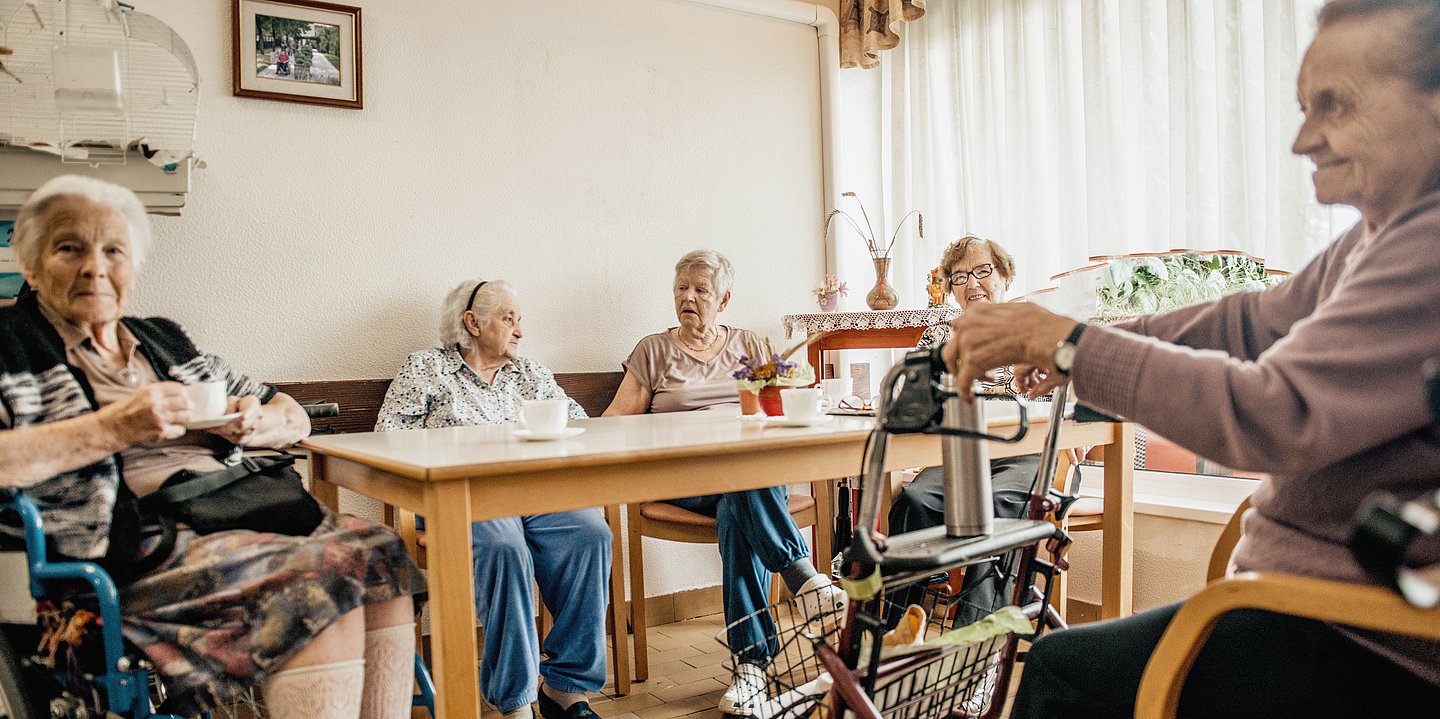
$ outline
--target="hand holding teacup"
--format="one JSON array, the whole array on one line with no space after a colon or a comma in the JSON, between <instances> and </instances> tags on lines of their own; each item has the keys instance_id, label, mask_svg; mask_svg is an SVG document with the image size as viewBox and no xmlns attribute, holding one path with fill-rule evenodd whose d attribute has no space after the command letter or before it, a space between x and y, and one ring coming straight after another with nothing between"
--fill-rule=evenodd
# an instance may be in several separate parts
<instances>
[{"instance_id":1,"label":"hand holding teacup","mask_svg":"<svg viewBox=\"0 0 1440 719\"><path fill-rule=\"evenodd\" d=\"M130 396L105 406L95 416L117 437L127 445L180 438L185 432L185 424L191 420L191 405L185 394L186 387L176 382L157 382L140 388Z\"/></svg>"},{"instance_id":2,"label":"hand holding teacup","mask_svg":"<svg viewBox=\"0 0 1440 719\"><path fill-rule=\"evenodd\" d=\"M261 422L264 416L262 405L257 397L251 395L242 397L226 397L225 414L239 413L241 415L227 424L207 430L237 445L248 446L251 441L262 429Z\"/></svg>"}]
</instances>

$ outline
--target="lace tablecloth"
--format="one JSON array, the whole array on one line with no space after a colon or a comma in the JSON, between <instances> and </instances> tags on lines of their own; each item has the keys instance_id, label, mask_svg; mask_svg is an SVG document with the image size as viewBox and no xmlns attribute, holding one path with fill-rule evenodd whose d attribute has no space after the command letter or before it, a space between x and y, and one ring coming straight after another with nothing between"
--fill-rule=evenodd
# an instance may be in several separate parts
<instances>
[{"instance_id":1,"label":"lace tablecloth","mask_svg":"<svg viewBox=\"0 0 1440 719\"><path fill-rule=\"evenodd\" d=\"M894 329L912 327L926 327L950 321L961 313L957 308L934 308L924 309L848 312L827 312L784 315L782 320L787 340L796 330L805 335L821 332L844 330Z\"/></svg>"}]
</instances>

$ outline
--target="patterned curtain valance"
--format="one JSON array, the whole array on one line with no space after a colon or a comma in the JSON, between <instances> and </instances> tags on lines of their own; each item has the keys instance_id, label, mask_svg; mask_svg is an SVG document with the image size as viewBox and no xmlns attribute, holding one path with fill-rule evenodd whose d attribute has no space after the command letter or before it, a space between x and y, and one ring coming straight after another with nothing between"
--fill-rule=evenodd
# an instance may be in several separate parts
<instances>
[{"instance_id":1,"label":"patterned curtain valance","mask_svg":"<svg viewBox=\"0 0 1440 719\"><path fill-rule=\"evenodd\" d=\"M899 28L903 22L915 21L925 14L925 0L841 0L841 32L840 47L842 68L873 68L879 64L879 52L895 48L900 41Z\"/></svg>"}]
</instances>

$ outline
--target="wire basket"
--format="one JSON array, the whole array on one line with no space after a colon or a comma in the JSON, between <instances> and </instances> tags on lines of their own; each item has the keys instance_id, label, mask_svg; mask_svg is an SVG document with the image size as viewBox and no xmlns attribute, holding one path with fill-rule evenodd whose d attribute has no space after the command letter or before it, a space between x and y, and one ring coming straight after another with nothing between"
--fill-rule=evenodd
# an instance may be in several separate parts
<instances>
[{"instance_id":1,"label":"wire basket","mask_svg":"<svg viewBox=\"0 0 1440 719\"><path fill-rule=\"evenodd\" d=\"M998 609L982 599L978 604L973 592L955 592L946 574L939 574L915 585L889 591L881 604L886 626L890 627L873 682L868 680L868 649L862 647L859 665L866 677L860 680L881 715L887 719L927 719L950 716L973 717L986 716L997 687L1006 647L1013 634L1000 634L976 642L924 651L902 657L888 656L906 643L918 645L969 624L979 611L981 617ZM916 606L923 615L915 616Z\"/></svg>"},{"instance_id":2,"label":"wire basket","mask_svg":"<svg viewBox=\"0 0 1440 719\"><path fill-rule=\"evenodd\" d=\"M753 719L800 719L811 714L828 692L829 678L816 654L815 647L820 642L835 644L845 617L845 611L828 608L806 612L803 608L823 606L825 587L805 592L795 598L766 607L729 624L717 634L716 639L731 652L731 658L723 665L732 672L732 690L740 703L749 705Z\"/></svg>"},{"instance_id":3,"label":"wire basket","mask_svg":"<svg viewBox=\"0 0 1440 719\"><path fill-rule=\"evenodd\" d=\"M805 600L792 600L767 607L725 627L716 638L732 652L727 664L738 700L747 705L753 719L802 719L821 709L822 716L829 711L822 703L834 681L857 682L884 719L938 719L942 717L986 717L995 713L994 701L1015 649L1015 633L1005 631L976 642L935 647L918 646L956 629L975 607L965 596L953 592L947 574L938 574L911 586L889 590L886 599L865 604L853 603L849 619L855 623L859 660L853 676L832 678L817 657L817 646L823 642L844 653L837 645L844 613L834 612L808 618L802 610ZM877 636L883 646L879 657L871 659Z\"/></svg>"}]
</instances>

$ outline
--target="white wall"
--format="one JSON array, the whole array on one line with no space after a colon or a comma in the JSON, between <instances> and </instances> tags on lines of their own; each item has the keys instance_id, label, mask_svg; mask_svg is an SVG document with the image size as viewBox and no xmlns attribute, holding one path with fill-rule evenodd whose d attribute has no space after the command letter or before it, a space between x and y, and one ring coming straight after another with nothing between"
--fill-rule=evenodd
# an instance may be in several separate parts
<instances>
[{"instance_id":1,"label":"white wall","mask_svg":"<svg viewBox=\"0 0 1440 719\"><path fill-rule=\"evenodd\" d=\"M437 306L445 291L466 277L506 278L520 290L527 334L521 352L559 371L615 370L640 337L675 322L668 287L674 261L685 251L705 246L726 253L738 265L734 299L722 320L781 339L780 315L813 308L807 289L823 275L818 64L813 28L673 0L567 1L502 6L446 0L372 0L364 5L364 111L231 97L230 2L150 0L140 8L173 26L195 51L203 81L198 144L209 167L196 173L184 217L155 219L157 242L140 281L135 311L180 319L201 344L257 376L271 381L390 377L408 352L434 344ZM719 582L714 546L668 546L647 553L648 592L653 595Z\"/></svg>"},{"instance_id":2,"label":"white wall","mask_svg":"<svg viewBox=\"0 0 1440 719\"><path fill-rule=\"evenodd\" d=\"M1135 517L1134 542L1133 609L1137 612L1167 605L1187 598L1203 588L1210 554L1223 528L1223 524L1197 520L1158 516L1137 513ZM1080 532L1072 535L1074 542L1068 554L1070 564L1069 589L1071 598L1099 605L1101 596L1101 532Z\"/></svg>"}]
</instances>

